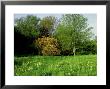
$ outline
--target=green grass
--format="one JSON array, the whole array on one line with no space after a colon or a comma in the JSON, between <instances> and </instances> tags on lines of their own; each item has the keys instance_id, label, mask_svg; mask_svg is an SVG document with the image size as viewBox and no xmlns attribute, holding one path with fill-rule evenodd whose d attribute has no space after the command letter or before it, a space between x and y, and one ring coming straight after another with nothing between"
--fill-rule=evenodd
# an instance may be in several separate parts
<instances>
[{"instance_id":1,"label":"green grass","mask_svg":"<svg viewBox=\"0 0 110 89\"><path fill-rule=\"evenodd\" d=\"M85 55L81 56L74 56L76 57L72 56L36 56L20 57L15 57L14 68L14 72L15 76L96 76L97 74L97 64L96 55Z\"/></svg>"}]
</instances>

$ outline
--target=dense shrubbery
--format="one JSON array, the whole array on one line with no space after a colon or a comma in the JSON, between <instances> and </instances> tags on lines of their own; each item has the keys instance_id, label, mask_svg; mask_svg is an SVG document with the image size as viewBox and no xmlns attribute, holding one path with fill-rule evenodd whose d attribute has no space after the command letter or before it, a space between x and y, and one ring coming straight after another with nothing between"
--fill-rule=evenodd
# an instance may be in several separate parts
<instances>
[{"instance_id":1,"label":"dense shrubbery","mask_svg":"<svg viewBox=\"0 0 110 89\"><path fill-rule=\"evenodd\" d=\"M47 45L43 48L42 53L44 55L51 55L49 56L54 55L60 55L60 51L56 46L52 45Z\"/></svg>"},{"instance_id":2,"label":"dense shrubbery","mask_svg":"<svg viewBox=\"0 0 110 89\"><path fill-rule=\"evenodd\" d=\"M87 26L87 17L86 19L83 15L77 14L67 14L62 16L61 21L56 23L57 19L56 17L50 16L45 17L42 19L39 18L35 16L31 16L31 15L24 18L17 19L16 22L15 29L14 27L15 33L15 40L14 38L15 44L15 55L22 54L28 54L45 55L73 55L78 54L76 55L85 54L96 54L97 50L97 41L96 39L92 39L91 41L91 35L93 36L92 32L91 31L92 28Z\"/></svg>"},{"instance_id":3,"label":"dense shrubbery","mask_svg":"<svg viewBox=\"0 0 110 89\"><path fill-rule=\"evenodd\" d=\"M38 50L34 47L33 42L35 39L36 37L37 39L40 33L40 31L38 29L39 25L38 27L38 24L40 20L40 18L38 18L35 16L30 15L28 16L23 18L17 19L16 18L14 29L14 37L15 35L14 40L14 48L15 50L14 51L15 55L27 55L32 54L30 55L34 54L38 54Z\"/></svg>"},{"instance_id":4,"label":"dense shrubbery","mask_svg":"<svg viewBox=\"0 0 110 89\"><path fill-rule=\"evenodd\" d=\"M34 38L30 37L27 37L22 34L15 29L17 29L15 26L14 30L15 28L14 35L14 54L17 56L23 56L21 55L25 56L23 55L27 56L31 55L38 54L38 50L35 48L33 44Z\"/></svg>"},{"instance_id":5,"label":"dense shrubbery","mask_svg":"<svg viewBox=\"0 0 110 89\"><path fill-rule=\"evenodd\" d=\"M58 48L59 44L58 46L58 43L56 39L52 37L48 37L42 36L42 38L38 38L35 42L35 46L39 49L40 54L45 55L59 55L60 54L60 50Z\"/></svg>"}]
</instances>

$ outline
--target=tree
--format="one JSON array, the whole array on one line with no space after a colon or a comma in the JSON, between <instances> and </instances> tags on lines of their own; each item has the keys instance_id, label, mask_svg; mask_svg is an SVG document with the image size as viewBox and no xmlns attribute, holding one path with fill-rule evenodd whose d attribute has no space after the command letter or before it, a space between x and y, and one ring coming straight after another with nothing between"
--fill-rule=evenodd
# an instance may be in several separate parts
<instances>
[{"instance_id":1,"label":"tree","mask_svg":"<svg viewBox=\"0 0 110 89\"><path fill-rule=\"evenodd\" d=\"M79 53L84 54L96 54L97 52L97 43L96 39L91 39L93 40L85 41L83 48L79 51L82 51Z\"/></svg>"},{"instance_id":2,"label":"tree","mask_svg":"<svg viewBox=\"0 0 110 89\"><path fill-rule=\"evenodd\" d=\"M19 55L22 54L32 54L36 53L37 55L37 48L36 50L33 44L33 42L37 37L38 39L38 37L40 33L39 29L38 26L39 28L39 23L40 19L38 17L30 15L29 15L25 17L21 17L20 19L16 19L15 21L14 32L14 37L15 35L14 40L15 50L15 54Z\"/></svg>"},{"instance_id":3,"label":"tree","mask_svg":"<svg viewBox=\"0 0 110 89\"><path fill-rule=\"evenodd\" d=\"M57 20L57 18L53 16L46 16L48 17L44 17L40 22L40 30L41 36L48 36L52 35L52 31L53 32L55 28L55 24Z\"/></svg>"},{"instance_id":4,"label":"tree","mask_svg":"<svg viewBox=\"0 0 110 89\"><path fill-rule=\"evenodd\" d=\"M62 48L62 51L68 50L72 50L70 51L75 55L77 49L81 47L84 42L84 41L89 40L90 40L91 36L92 36L92 32L91 31L92 27L88 27L87 20L87 18L80 14L66 14L62 16L61 21L56 30L54 34L54 35L58 40Z\"/></svg>"},{"instance_id":5,"label":"tree","mask_svg":"<svg viewBox=\"0 0 110 89\"><path fill-rule=\"evenodd\" d=\"M90 40L86 42L85 43L85 47L84 45L85 51L88 51L88 53L95 54L97 53L97 38L95 36L95 38Z\"/></svg>"},{"instance_id":6,"label":"tree","mask_svg":"<svg viewBox=\"0 0 110 89\"><path fill-rule=\"evenodd\" d=\"M16 23L17 31L23 35L27 37L31 37L32 38L33 37L34 38L38 36L39 35L39 31L38 26L39 28L38 24L39 25L40 18L36 17L37 16L28 15L28 16L20 18L21 19L16 19Z\"/></svg>"}]
</instances>

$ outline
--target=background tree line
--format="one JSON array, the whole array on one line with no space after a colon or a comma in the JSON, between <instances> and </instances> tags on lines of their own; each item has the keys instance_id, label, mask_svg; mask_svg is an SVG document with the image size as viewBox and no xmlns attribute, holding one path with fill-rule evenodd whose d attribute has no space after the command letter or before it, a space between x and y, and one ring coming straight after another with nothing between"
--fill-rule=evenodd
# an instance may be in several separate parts
<instances>
[{"instance_id":1,"label":"background tree line","mask_svg":"<svg viewBox=\"0 0 110 89\"><path fill-rule=\"evenodd\" d=\"M91 29L93 29L91 26L90 28L87 22L87 18L80 14L64 14L60 19L60 20L56 17L52 16L48 16L41 19L41 18L31 15L18 19L16 19L14 27L14 47L15 55L33 55L31 54L36 55L73 55L92 54L96 54L97 50L97 37L93 38L93 34Z\"/></svg>"}]
</instances>

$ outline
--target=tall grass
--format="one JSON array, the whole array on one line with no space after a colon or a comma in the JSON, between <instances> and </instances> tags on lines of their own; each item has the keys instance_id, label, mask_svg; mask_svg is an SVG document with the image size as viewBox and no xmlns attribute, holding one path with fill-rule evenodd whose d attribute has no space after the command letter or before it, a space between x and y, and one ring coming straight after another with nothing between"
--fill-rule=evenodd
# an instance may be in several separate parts
<instances>
[{"instance_id":1,"label":"tall grass","mask_svg":"<svg viewBox=\"0 0 110 89\"><path fill-rule=\"evenodd\" d=\"M72 56L36 56L20 57L15 57L14 68L14 75L17 76L96 76L97 74L97 67L96 69L97 64L96 59L96 55L84 55L82 56L74 56L76 57Z\"/></svg>"}]
</instances>

